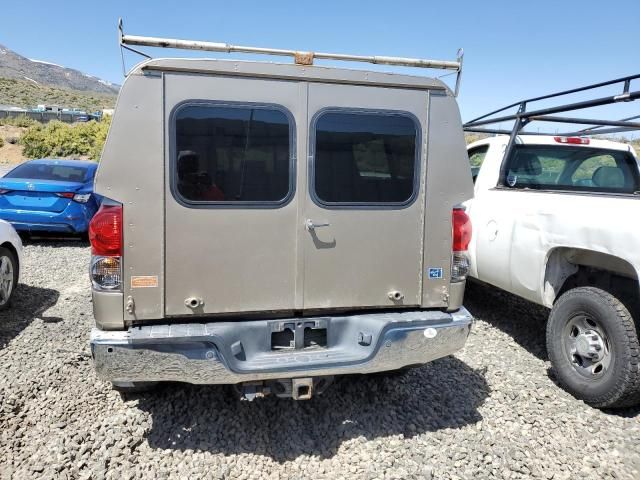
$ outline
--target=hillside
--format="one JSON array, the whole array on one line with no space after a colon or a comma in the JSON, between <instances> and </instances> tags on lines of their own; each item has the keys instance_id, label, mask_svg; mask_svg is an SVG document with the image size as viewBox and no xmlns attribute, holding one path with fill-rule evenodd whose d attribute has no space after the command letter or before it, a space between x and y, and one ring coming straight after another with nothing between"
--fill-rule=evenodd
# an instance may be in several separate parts
<instances>
[{"instance_id":1,"label":"hillside","mask_svg":"<svg viewBox=\"0 0 640 480\"><path fill-rule=\"evenodd\" d=\"M29 81L35 85L45 85L69 90L73 90L95 94L116 95L119 90L119 86L84 73L77 70L68 68L49 62L29 59L0 44L0 78L6 78Z\"/></svg>"},{"instance_id":2,"label":"hillside","mask_svg":"<svg viewBox=\"0 0 640 480\"><path fill-rule=\"evenodd\" d=\"M0 78L0 105L5 105L23 107L33 107L39 104L59 105L69 108L77 108L90 112L107 108L113 108L116 98L115 94L105 94L77 91L35 84L26 80Z\"/></svg>"}]
</instances>

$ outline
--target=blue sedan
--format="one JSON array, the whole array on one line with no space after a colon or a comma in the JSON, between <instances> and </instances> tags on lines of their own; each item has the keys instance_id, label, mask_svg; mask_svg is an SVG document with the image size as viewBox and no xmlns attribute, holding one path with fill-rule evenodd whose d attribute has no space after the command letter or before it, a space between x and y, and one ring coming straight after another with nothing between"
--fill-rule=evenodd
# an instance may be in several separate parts
<instances>
[{"instance_id":1,"label":"blue sedan","mask_svg":"<svg viewBox=\"0 0 640 480\"><path fill-rule=\"evenodd\" d=\"M22 163L0 179L0 218L12 224L16 230L27 232L52 232L82 234L87 233L89 222L99 207L100 199L93 192L93 182L97 166L95 162L75 160L38 159Z\"/></svg>"}]
</instances>

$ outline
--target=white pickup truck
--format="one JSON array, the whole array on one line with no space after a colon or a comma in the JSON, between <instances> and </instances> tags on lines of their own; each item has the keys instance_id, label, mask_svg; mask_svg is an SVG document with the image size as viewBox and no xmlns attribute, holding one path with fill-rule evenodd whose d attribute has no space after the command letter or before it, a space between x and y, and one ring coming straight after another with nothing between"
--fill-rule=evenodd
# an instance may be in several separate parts
<instances>
[{"instance_id":1,"label":"white pickup truck","mask_svg":"<svg viewBox=\"0 0 640 480\"><path fill-rule=\"evenodd\" d=\"M640 357L638 317L640 262L640 228L636 222L640 217L640 178L637 156L631 147L621 143L585 137L519 135L509 158L503 158L509 141L509 135L499 135L469 144L468 150L475 186L475 198L465 204L473 225L473 234L469 250L471 263L470 276L551 309L547 326L547 347L550 360L561 385L575 396L596 407L621 407L637 404L640 399Z\"/></svg>"}]
</instances>

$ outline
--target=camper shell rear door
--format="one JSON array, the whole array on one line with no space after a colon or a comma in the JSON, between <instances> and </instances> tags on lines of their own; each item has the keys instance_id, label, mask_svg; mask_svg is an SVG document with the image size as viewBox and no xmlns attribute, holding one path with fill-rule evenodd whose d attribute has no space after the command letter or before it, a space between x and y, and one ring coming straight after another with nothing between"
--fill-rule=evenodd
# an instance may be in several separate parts
<instances>
[{"instance_id":1,"label":"camper shell rear door","mask_svg":"<svg viewBox=\"0 0 640 480\"><path fill-rule=\"evenodd\" d=\"M304 309L418 306L422 300L421 280L424 207L425 149L423 144L428 99L426 90L417 90L356 85L311 83L308 90L309 150L307 193L302 201L304 223L308 226L303 233L304 257Z\"/></svg>"},{"instance_id":2,"label":"camper shell rear door","mask_svg":"<svg viewBox=\"0 0 640 480\"><path fill-rule=\"evenodd\" d=\"M304 83L271 79L238 78L219 75L198 75L179 73L165 73L165 113L167 134L166 219L165 269L166 273L166 315L193 315L292 310L295 306L296 279L299 262L297 257L298 199L296 192L297 159L307 146L299 143L298 129L306 124L306 93Z\"/></svg>"},{"instance_id":3,"label":"camper shell rear door","mask_svg":"<svg viewBox=\"0 0 640 480\"><path fill-rule=\"evenodd\" d=\"M165 315L194 315L291 313L302 310L401 307L420 306L422 299L422 278L428 90L318 82L263 77L256 78L164 72L166 148Z\"/></svg>"}]
</instances>

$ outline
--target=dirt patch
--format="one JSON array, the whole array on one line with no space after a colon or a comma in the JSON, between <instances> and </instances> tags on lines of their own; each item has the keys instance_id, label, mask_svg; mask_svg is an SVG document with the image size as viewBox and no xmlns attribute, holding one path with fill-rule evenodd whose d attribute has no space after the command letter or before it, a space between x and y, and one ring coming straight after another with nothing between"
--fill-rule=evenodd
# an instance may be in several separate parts
<instances>
[{"instance_id":1,"label":"dirt patch","mask_svg":"<svg viewBox=\"0 0 640 480\"><path fill-rule=\"evenodd\" d=\"M10 125L0 126L0 136L3 140L4 145L0 149L0 164L15 164L23 162L26 159L23 154L23 146L16 141L21 137L26 130L26 128L12 126ZM11 141L15 143L10 143Z\"/></svg>"}]
</instances>

